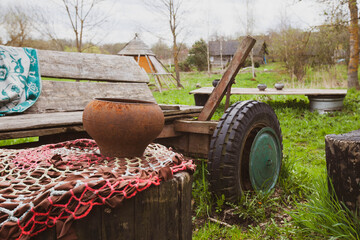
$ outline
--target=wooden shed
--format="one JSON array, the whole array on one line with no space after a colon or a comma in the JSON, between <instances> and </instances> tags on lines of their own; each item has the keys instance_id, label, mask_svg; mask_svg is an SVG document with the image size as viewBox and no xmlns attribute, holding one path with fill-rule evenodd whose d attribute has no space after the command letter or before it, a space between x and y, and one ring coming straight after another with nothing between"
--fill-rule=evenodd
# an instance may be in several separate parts
<instances>
[{"instance_id":1,"label":"wooden shed","mask_svg":"<svg viewBox=\"0 0 360 240\"><path fill-rule=\"evenodd\" d=\"M209 41L209 50L210 60L212 67L220 67L224 68L232 59L235 53L240 42L236 40L230 40L226 41L220 40L216 40L218 41Z\"/></svg>"},{"instance_id":2,"label":"wooden shed","mask_svg":"<svg viewBox=\"0 0 360 240\"><path fill-rule=\"evenodd\" d=\"M225 41L221 40L214 41L209 41L209 52L211 65L214 67L225 67L232 59L240 43L240 40L229 40ZM266 56L268 52L266 41L258 39L253 49L254 53L254 60L262 64L266 63ZM242 39L244 38L239 38Z\"/></svg>"},{"instance_id":3,"label":"wooden shed","mask_svg":"<svg viewBox=\"0 0 360 240\"><path fill-rule=\"evenodd\" d=\"M154 77L156 86L160 91L164 83L168 88L170 84L175 84L175 79L174 77L159 60L151 49L139 38L138 34L135 34L135 37L129 42L125 45L123 49L118 52L118 55L125 56L132 56L139 65L141 67L149 74L150 74Z\"/></svg>"},{"instance_id":4,"label":"wooden shed","mask_svg":"<svg viewBox=\"0 0 360 240\"><path fill-rule=\"evenodd\" d=\"M267 58L265 57L269 54L268 51L267 45L265 41L263 40L257 40L257 41L253 49L254 53L254 59L255 61L260 63L261 64L266 64L267 62Z\"/></svg>"}]
</instances>

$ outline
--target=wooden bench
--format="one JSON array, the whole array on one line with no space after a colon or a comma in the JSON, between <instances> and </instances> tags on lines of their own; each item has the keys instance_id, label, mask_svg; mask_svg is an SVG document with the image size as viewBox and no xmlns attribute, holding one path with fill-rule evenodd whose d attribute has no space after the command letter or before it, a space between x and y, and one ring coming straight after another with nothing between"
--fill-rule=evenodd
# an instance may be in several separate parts
<instances>
[{"instance_id":1,"label":"wooden bench","mask_svg":"<svg viewBox=\"0 0 360 240\"><path fill-rule=\"evenodd\" d=\"M22 114L0 117L0 140L29 137L40 137L38 142L7 146L9 148L19 148L32 147L49 143L53 143L80 138L90 138L84 130L82 124L82 111L91 99L108 97L141 100L156 102L148 86L149 78L145 71L141 69L132 57L109 55L64 52L37 50L42 78L46 77L67 79L63 81L49 80L42 80L42 92L36 103ZM188 173L184 172L176 174L173 180L158 187L152 187L147 191L141 192L134 200L124 201L122 208L113 210L112 214L103 212L106 207L98 207L94 214L88 216L86 222L82 219L76 226L80 239L89 239L96 236L104 236L96 239L110 239L123 234L131 239L141 235L142 239L191 239L191 193L192 179ZM162 106L166 122L166 126L160 137L166 137L178 135L174 132L172 123L175 119L196 116L200 113L201 108L197 107L169 106ZM51 229L41 234L38 239L54 239L56 229ZM96 228L88 229L89 222L96 222ZM120 212L128 214L128 218L123 214L122 218L117 219ZM165 226L157 227L158 222L164 222ZM161 195L165 197L161 201L156 198ZM155 219L149 223L148 218ZM160 211L164 215L157 215ZM141 230L134 230L137 226Z\"/></svg>"},{"instance_id":2,"label":"wooden bench","mask_svg":"<svg viewBox=\"0 0 360 240\"><path fill-rule=\"evenodd\" d=\"M0 140L28 137L39 137L39 142L26 145L31 146L68 140L84 137L89 137L84 130L82 124L82 112L87 103L96 98L111 97L129 99L143 100L156 102L148 86L149 78L145 71L130 57L94 54L61 52L53 51L38 50L39 63L42 77L46 77L66 79L73 79L73 81L64 81L42 80L42 91L40 97L34 105L22 114L0 117ZM177 118L190 117L196 116L202 110L198 107L168 106L163 106L165 118L168 122ZM12 146L23 149L24 145Z\"/></svg>"},{"instance_id":3,"label":"wooden bench","mask_svg":"<svg viewBox=\"0 0 360 240\"><path fill-rule=\"evenodd\" d=\"M341 110L343 106L343 101L347 93L347 90L341 89L287 89L277 90L274 88L268 88L263 91L261 91L256 88L231 88L231 95L304 95L308 97L310 102L310 110L316 110L321 113L331 111ZM189 93L194 95L195 103L198 106L203 106L206 102L214 87L203 87L202 88L196 89Z\"/></svg>"}]
</instances>

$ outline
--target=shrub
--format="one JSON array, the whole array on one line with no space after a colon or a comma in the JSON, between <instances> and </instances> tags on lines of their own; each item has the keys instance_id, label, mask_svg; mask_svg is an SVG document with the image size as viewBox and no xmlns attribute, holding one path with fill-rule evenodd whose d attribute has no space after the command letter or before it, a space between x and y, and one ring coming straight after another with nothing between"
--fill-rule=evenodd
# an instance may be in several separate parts
<instances>
[{"instance_id":1,"label":"shrub","mask_svg":"<svg viewBox=\"0 0 360 240\"><path fill-rule=\"evenodd\" d=\"M179 65L180 71L185 72L190 72L192 70L190 65L188 61L186 60L179 63Z\"/></svg>"},{"instance_id":2,"label":"shrub","mask_svg":"<svg viewBox=\"0 0 360 240\"><path fill-rule=\"evenodd\" d=\"M186 60L190 65L196 67L198 71L203 71L207 69L207 46L206 42L202 39L198 40L200 41L195 42L191 49L190 49L188 58Z\"/></svg>"}]
</instances>

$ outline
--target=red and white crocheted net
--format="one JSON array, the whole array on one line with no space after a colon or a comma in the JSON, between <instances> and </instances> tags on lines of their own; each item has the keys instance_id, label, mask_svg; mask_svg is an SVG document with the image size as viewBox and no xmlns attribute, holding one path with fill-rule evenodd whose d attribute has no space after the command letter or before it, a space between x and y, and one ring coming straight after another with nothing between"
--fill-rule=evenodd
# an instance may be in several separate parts
<instances>
[{"instance_id":1,"label":"red and white crocheted net","mask_svg":"<svg viewBox=\"0 0 360 240\"><path fill-rule=\"evenodd\" d=\"M159 185L161 181L172 178L172 174L181 171L193 172L196 168L192 160L185 160L183 156L159 144L150 144L146 149L143 157L129 158L111 158L101 155L95 141L86 139L71 141L23 150L12 150L0 149L0 239L27 239L40 232L59 224L63 227L63 233L72 221L87 216L95 205L107 205L111 207L117 206L123 199L135 196L137 192L144 190L152 185Z\"/></svg>"}]
</instances>

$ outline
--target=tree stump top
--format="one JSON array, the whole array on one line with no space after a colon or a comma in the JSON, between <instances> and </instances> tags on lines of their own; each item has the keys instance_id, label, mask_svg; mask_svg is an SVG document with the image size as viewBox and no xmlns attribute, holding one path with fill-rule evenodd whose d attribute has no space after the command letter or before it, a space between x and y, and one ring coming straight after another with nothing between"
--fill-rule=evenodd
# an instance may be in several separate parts
<instances>
[{"instance_id":1,"label":"tree stump top","mask_svg":"<svg viewBox=\"0 0 360 240\"><path fill-rule=\"evenodd\" d=\"M349 142L360 143L360 129L348 133L342 134L331 134L326 136L325 138L328 139L332 139L336 141L336 140L345 142Z\"/></svg>"}]
</instances>

